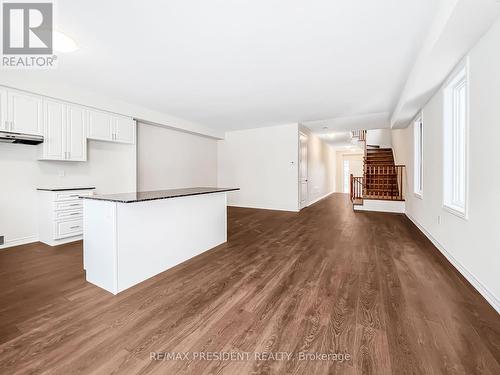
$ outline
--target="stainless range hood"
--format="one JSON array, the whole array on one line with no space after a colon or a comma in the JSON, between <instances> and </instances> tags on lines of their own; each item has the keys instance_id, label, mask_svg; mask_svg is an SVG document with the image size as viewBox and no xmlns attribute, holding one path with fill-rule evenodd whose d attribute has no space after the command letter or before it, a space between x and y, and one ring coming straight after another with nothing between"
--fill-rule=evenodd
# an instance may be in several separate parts
<instances>
[{"instance_id":1,"label":"stainless range hood","mask_svg":"<svg viewBox=\"0 0 500 375\"><path fill-rule=\"evenodd\" d=\"M45 140L42 136L8 132L0 132L0 143L12 143L21 144L36 145L41 143Z\"/></svg>"}]
</instances>

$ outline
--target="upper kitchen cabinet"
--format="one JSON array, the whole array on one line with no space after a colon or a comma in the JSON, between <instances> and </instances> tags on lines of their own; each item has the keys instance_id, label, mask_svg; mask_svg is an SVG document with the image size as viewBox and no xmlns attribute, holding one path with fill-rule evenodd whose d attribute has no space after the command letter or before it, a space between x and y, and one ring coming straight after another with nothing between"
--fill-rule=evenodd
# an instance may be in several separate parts
<instances>
[{"instance_id":1,"label":"upper kitchen cabinet","mask_svg":"<svg viewBox=\"0 0 500 375\"><path fill-rule=\"evenodd\" d=\"M114 116L113 124L114 126L114 141L122 143L135 144L136 129L136 125L135 121L131 118L123 116Z\"/></svg>"},{"instance_id":2,"label":"upper kitchen cabinet","mask_svg":"<svg viewBox=\"0 0 500 375\"><path fill-rule=\"evenodd\" d=\"M43 99L44 125L44 142L40 145L41 149L41 160L87 161L86 132L87 111L85 107L50 99Z\"/></svg>"},{"instance_id":3,"label":"upper kitchen cabinet","mask_svg":"<svg viewBox=\"0 0 500 375\"><path fill-rule=\"evenodd\" d=\"M7 131L36 135L43 135L42 98L39 96L9 89L7 92L7 123L8 127ZM5 120L3 122L5 125Z\"/></svg>"},{"instance_id":4,"label":"upper kitchen cabinet","mask_svg":"<svg viewBox=\"0 0 500 375\"><path fill-rule=\"evenodd\" d=\"M135 143L136 124L132 118L95 110L88 110L88 132L87 137L90 139L99 140L122 143L133 144Z\"/></svg>"},{"instance_id":5,"label":"upper kitchen cabinet","mask_svg":"<svg viewBox=\"0 0 500 375\"><path fill-rule=\"evenodd\" d=\"M87 136L89 139L109 141L112 141L113 133L113 117L110 113L89 109L88 112L88 127Z\"/></svg>"},{"instance_id":6,"label":"upper kitchen cabinet","mask_svg":"<svg viewBox=\"0 0 500 375\"><path fill-rule=\"evenodd\" d=\"M66 139L67 150L69 159L73 161L87 161L87 122L88 118L87 116L88 110L84 107L73 105L68 105L66 112L67 116Z\"/></svg>"},{"instance_id":7,"label":"upper kitchen cabinet","mask_svg":"<svg viewBox=\"0 0 500 375\"><path fill-rule=\"evenodd\" d=\"M44 100L43 106L44 112L44 141L40 146L42 151L40 159L51 160L65 160L66 158L65 142L66 136L66 105L62 102L51 100Z\"/></svg>"},{"instance_id":8,"label":"upper kitchen cabinet","mask_svg":"<svg viewBox=\"0 0 500 375\"><path fill-rule=\"evenodd\" d=\"M0 88L0 131L8 131L9 125L7 117L7 90L1 87Z\"/></svg>"}]
</instances>

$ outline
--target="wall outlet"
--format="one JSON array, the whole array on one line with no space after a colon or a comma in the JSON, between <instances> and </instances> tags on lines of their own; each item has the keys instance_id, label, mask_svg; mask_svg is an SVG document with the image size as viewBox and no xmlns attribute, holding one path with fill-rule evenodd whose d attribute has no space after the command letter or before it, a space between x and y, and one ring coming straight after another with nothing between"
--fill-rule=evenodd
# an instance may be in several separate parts
<instances>
[{"instance_id":1,"label":"wall outlet","mask_svg":"<svg viewBox=\"0 0 500 375\"><path fill-rule=\"evenodd\" d=\"M0 236L0 245L3 245L4 243L4 236L2 236L4 235Z\"/></svg>"}]
</instances>

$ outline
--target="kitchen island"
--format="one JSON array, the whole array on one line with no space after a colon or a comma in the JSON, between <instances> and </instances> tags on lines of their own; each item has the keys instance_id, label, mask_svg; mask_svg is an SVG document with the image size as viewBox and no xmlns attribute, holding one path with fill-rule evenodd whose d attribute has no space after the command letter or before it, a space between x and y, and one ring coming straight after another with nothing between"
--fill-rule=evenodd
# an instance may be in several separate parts
<instances>
[{"instance_id":1,"label":"kitchen island","mask_svg":"<svg viewBox=\"0 0 500 375\"><path fill-rule=\"evenodd\" d=\"M83 211L84 267L87 281L115 294L125 290L139 283L222 243L227 241L226 192L240 190L235 188L214 188L198 187L192 188L118 194L83 196Z\"/></svg>"}]
</instances>

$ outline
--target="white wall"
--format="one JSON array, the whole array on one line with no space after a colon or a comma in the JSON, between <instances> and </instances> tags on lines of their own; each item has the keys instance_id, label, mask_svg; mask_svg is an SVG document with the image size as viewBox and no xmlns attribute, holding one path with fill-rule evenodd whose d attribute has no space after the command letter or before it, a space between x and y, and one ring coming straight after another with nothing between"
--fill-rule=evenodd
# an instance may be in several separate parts
<instances>
[{"instance_id":1,"label":"white wall","mask_svg":"<svg viewBox=\"0 0 500 375\"><path fill-rule=\"evenodd\" d=\"M500 311L500 221L498 217L500 210L499 188L500 184L500 158L498 154L500 135L500 69L500 21L498 21L470 52L470 105L469 184L469 218L465 220L450 213L442 208L443 182L443 90L439 91L423 109L424 137L424 158L423 199L419 199L411 193L407 194L406 210L408 215L417 223L479 291ZM413 126L406 129L392 131L396 162L407 165L407 187L409 192L413 192Z\"/></svg>"},{"instance_id":2,"label":"white wall","mask_svg":"<svg viewBox=\"0 0 500 375\"><path fill-rule=\"evenodd\" d=\"M136 185L136 146L94 141L88 141L88 162L65 162L41 161L37 160L38 153L37 146L5 144L0 143L0 173L1 177L0 192L0 235L5 235L6 245L37 241L37 187L64 186L95 186L98 193L110 193L135 191ZM59 176L64 172L64 177Z\"/></svg>"},{"instance_id":3,"label":"white wall","mask_svg":"<svg viewBox=\"0 0 500 375\"><path fill-rule=\"evenodd\" d=\"M306 134L308 138L307 147L308 145L308 205L335 191L336 183L336 172L337 168L336 163L336 154L335 150L308 129L300 125L300 131Z\"/></svg>"},{"instance_id":4,"label":"white wall","mask_svg":"<svg viewBox=\"0 0 500 375\"><path fill-rule=\"evenodd\" d=\"M217 141L214 139L169 129L162 127L138 123L138 149L137 153L138 175L138 189L142 191L176 188L194 187L199 186L211 187L217 185Z\"/></svg>"},{"instance_id":5,"label":"white wall","mask_svg":"<svg viewBox=\"0 0 500 375\"><path fill-rule=\"evenodd\" d=\"M383 148L392 148L392 136L391 129L374 129L372 130L367 130L366 141L367 145L377 145Z\"/></svg>"},{"instance_id":6,"label":"white wall","mask_svg":"<svg viewBox=\"0 0 500 375\"><path fill-rule=\"evenodd\" d=\"M261 208L294 211L298 211L298 123L285 125L245 130L227 132L224 140L218 141L218 185L222 187L240 187L240 191L228 194L228 205L235 206Z\"/></svg>"}]
</instances>

